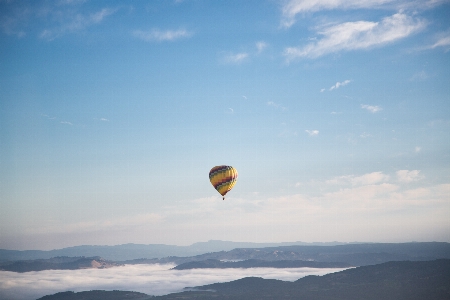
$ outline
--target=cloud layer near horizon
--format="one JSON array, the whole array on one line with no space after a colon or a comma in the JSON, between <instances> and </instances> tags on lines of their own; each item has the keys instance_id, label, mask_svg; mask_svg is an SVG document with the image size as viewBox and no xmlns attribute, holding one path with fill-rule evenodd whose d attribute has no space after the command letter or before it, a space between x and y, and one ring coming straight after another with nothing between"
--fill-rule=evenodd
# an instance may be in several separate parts
<instances>
[{"instance_id":1,"label":"cloud layer near horizon","mask_svg":"<svg viewBox=\"0 0 450 300\"><path fill-rule=\"evenodd\" d=\"M95 221L72 223L61 225L48 224L35 228L29 227L24 234L9 238L4 237L0 247L8 245L10 249L21 248L18 243L23 240L30 244L40 245L42 240L57 244L61 247L72 246L83 243L111 245L129 242L131 236L134 243L148 244L147 237L152 236L156 243L174 244L166 236L185 242L187 237L195 236L195 240L189 240L188 243L214 238L224 240L261 242L302 241L310 242L319 241L334 241L338 235L341 242L357 241L364 242L400 242L434 240L441 240L447 235L448 213L448 195L450 188L448 183L430 185L426 183L426 175L419 170L399 170L391 174L378 171L357 175L352 174L333 177L319 182L291 182L294 194L268 198L261 198L258 194L248 195L248 199L230 197L223 201L217 197L208 197L190 200L181 200L173 204L167 204L159 210L151 213L112 218L106 216ZM434 216L432 221L425 221L431 212ZM411 235L401 233L408 228ZM382 225L378 220L383 219Z\"/></svg>"},{"instance_id":2,"label":"cloud layer near horizon","mask_svg":"<svg viewBox=\"0 0 450 300\"><path fill-rule=\"evenodd\" d=\"M219 282L226 282L252 276L268 279L278 279L286 281L294 281L308 275L322 275L343 270L337 269L291 268L287 269L265 268L235 269L204 269L182 270L170 270L174 264L156 265L128 265L107 269L59 270L49 270L37 272L16 273L0 271L0 299L19 300L33 300L43 296L69 290L76 292L90 290L121 290L136 291L152 295L162 295L182 291L183 288L199 286Z\"/></svg>"}]
</instances>

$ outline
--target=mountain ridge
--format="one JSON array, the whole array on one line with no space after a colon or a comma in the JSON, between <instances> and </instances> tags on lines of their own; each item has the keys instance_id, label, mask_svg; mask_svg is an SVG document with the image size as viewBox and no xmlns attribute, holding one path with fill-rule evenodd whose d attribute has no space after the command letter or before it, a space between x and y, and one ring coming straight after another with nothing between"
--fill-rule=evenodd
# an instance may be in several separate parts
<instances>
[{"instance_id":1,"label":"mountain ridge","mask_svg":"<svg viewBox=\"0 0 450 300\"><path fill-rule=\"evenodd\" d=\"M100 269L109 268L123 265L112 261L106 260L98 256L93 257L56 257L48 259L26 260L14 261L9 263L5 263L0 266L0 271L8 271L21 273L34 271L53 270L66 270L89 269L93 268Z\"/></svg>"},{"instance_id":2,"label":"mountain ridge","mask_svg":"<svg viewBox=\"0 0 450 300\"><path fill-rule=\"evenodd\" d=\"M386 243L356 244L329 246L308 246L296 245L260 248L238 248L228 251L211 252L192 256L181 257L177 256L169 256L161 258L142 258L127 260L112 260L104 257L104 253L97 253L93 255L84 257L100 257L109 263L94 262L93 267L112 266L128 264L172 264L179 265L190 263L206 266L209 260L221 261L237 267L243 267L245 263L238 263L238 261L265 261L258 264L275 265L281 266L280 261L288 261L291 266L298 264L298 261L327 264L339 263L345 266L359 266L379 264L390 261L422 261L438 259L450 259L450 243L429 243ZM54 265L55 261L46 261L42 259L34 260L0 261L0 269L23 272L40 270L57 268L70 269L72 266ZM210 267L217 267L220 263L215 262L214 264L209 263ZM221 263L223 268L226 263Z\"/></svg>"},{"instance_id":3,"label":"mountain ridge","mask_svg":"<svg viewBox=\"0 0 450 300\"><path fill-rule=\"evenodd\" d=\"M108 245L82 245L50 250L20 250L0 249L0 261L13 260L47 259L59 256L84 256L89 257L98 255L106 259L119 261L143 258L161 258L169 256L191 256L210 252L227 251L237 248L248 248L273 247L293 245L321 245L326 246L346 244L337 242L316 243L296 242L268 243L238 242L214 240L210 240L206 242L198 242L188 246L183 246L160 244L138 244L130 243L110 246Z\"/></svg>"}]
</instances>

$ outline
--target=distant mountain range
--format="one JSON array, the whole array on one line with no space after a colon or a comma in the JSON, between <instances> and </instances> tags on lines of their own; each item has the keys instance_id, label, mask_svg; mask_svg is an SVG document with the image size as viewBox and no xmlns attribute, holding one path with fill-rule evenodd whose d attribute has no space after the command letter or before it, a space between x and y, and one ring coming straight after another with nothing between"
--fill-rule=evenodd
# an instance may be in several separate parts
<instances>
[{"instance_id":1,"label":"distant mountain range","mask_svg":"<svg viewBox=\"0 0 450 300\"><path fill-rule=\"evenodd\" d=\"M6 271L19 272L41 271L46 270L70 270L94 268L100 269L114 267L122 265L112 261L108 261L102 258L97 256L98 257L57 257L49 259L25 260L16 261L12 262L4 262L3 265L0 265L0 270Z\"/></svg>"},{"instance_id":2,"label":"distant mountain range","mask_svg":"<svg viewBox=\"0 0 450 300\"><path fill-rule=\"evenodd\" d=\"M0 270L6 270L19 272L36 271L48 269L106 268L126 264L138 264L173 263L179 268L222 268L275 267L279 268L286 267L342 267L372 265L392 261L422 261L440 259L450 259L450 243L443 243L432 242L428 243L396 243L350 244L331 246L306 246L298 245L258 248L238 248L228 251L211 252L198 255L181 257L177 256L169 256L161 258L144 258L128 260L120 260L116 261L103 258L114 248L120 253L124 250L124 245L108 248L105 254L102 248L98 248L95 256L87 257L59 257L48 259L6 260L0 261ZM135 248L128 244L131 250ZM123 253L116 256L123 257ZM135 245L139 250L139 245Z\"/></svg>"},{"instance_id":3,"label":"distant mountain range","mask_svg":"<svg viewBox=\"0 0 450 300\"><path fill-rule=\"evenodd\" d=\"M213 284L190 288L186 288L184 292L154 297L136 292L110 291L64 292L39 298L38 300L62 300L137 299L141 300L148 299L160 300L183 299L200 299L204 300L215 299L232 299L237 300L270 299L339 300L358 300L362 299L369 300L397 300L401 299L416 300L437 300L450 299L450 260L445 259L430 261L415 261L389 262L381 264L360 267L320 276L308 276L293 282L289 282L278 280L249 277L229 282Z\"/></svg>"},{"instance_id":4,"label":"distant mountain range","mask_svg":"<svg viewBox=\"0 0 450 300\"><path fill-rule=\"evenodd\" d=\"M297 245L312 246L327 246L342 245L347 244L338 242L324 243L288 242L284 243L262 243L236 242L215 240L211 240L207 242L201 242L195 243L189 246L179 246L159 244L151 244L147 245L141 244L127 244L111 246L91 245L87 245L77 246L54 250L45 251L41 250L23 250L25 251L0 249L0 261L30 260L37 259L47 259L60 256L77 257L85 256L86 257L100 256L108 260L123 261L144 258L161 258L169 256L177 256L182 257L198 255L210 252L227 251L237 248L254 248L273 247Z\"/></svg>"},{"instance_id":5,"label":"distant mountain range","mask_svg":"<svg viewBox=\"0 0 450 300\"><path fill-rule=\"evenodd\" d=\"M230 251L224 251L207 253L188 257L175 257L171 256L158 259L143 259L124 261L120 262L125 264L160 263L173 263L178 265L194 261L204 261L209 259L213 259L223 261L234 261L254 259L267 261L294 260L324 262L336 262L345 263L352 266L359 266L377 264L390 261L402 261L406 260L417 261L421 261L439 259L443 258L450 259L450 243L429 242L431 243L385 243L363 244L351 244L331 246L288 246L257 248L237 248Z\"/></svg>"}]
</instances>

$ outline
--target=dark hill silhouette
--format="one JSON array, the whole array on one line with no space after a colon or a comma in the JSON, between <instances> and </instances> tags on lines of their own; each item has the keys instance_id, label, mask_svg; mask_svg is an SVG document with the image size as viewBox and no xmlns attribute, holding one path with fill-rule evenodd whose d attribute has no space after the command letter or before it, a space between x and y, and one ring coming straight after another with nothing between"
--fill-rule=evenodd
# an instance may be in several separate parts
<instances>
[{"instance_id":1,"label":"dark hill silhouette","mask_svg":"<svg viewBox=\"0 0 450 300\"><path fill-rule=\"evenodd\" d=\"M450 260L436 260L432 261L421 261L413 262L409 261L393 262L355 268L322 276L308 276L293 282L288 282L251 277L224 283L218 283L192 288L188 291L161 296L154 298L163 300L174 299L234 299L238 300L243 299L249 300L254 299L275 299L354 300L364 299L369 300L397 300L401 299L418 300L437 300L450 299Z\"/></svg>"},{"instance_id":2,"label":"dark hill silhouette","mask_svg":"<svg viewBox=\"0 0 450 300\"><path fill-rule=\"evenodd\" d=\"M106 300L104 299L113 300L128 300L126 299L140 300L155 299L151 296L147 295L143 293L126 291L112 291L96 290L92 290L94 291L74 292L70 291L57 293L52 295L47 295L36 300Z\"/></svg>"}]
</instances>

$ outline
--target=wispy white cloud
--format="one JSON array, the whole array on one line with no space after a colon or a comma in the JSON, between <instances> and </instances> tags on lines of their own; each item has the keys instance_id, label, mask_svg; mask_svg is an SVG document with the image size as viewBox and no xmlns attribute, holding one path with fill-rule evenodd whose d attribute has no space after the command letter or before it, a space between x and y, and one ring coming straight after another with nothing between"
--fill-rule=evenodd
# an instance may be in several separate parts
<instances>
[{"instance_id":1,"label":"wispy white cloud","mask_svg":"<svg viewBox=\"0 0 450 300\"><path fill-rule=\"evenodd\" d=\"M272 101L268 101L270 102L267 102L267 105L278 109L278 108L282 110L286 110L287 108L279 104Z\"/></svg>"},{"instance_id":2,"label":"wispy white cloud","mask_svg":"<svg viewBox=\"0 0 450 300\"><path fill-rule=\"evenodd\" d=\"M446 36L446 37L441 38L435 43L430 47L433 49L439 47L444 47L448 48L450 45L450 36Z\"/></svg>"},{"instance_id":3,"label":"wispy white cloud","mask_svg":"<svg viewBox=\"0 0 450 300\"><path fill-rule=\"evenodd\" d=\"M284 55L288 62L298 58L316 58L331 53L364 49L380 46L397 41L421 30L426 26L426 21L411 17L403 13L397 13L392 16L386 17L380 22L361 21L344 23L327 27L317 32L323 37L317 41L301 47L289 47L284 50Z\"/></svg>"},{"instance_id":4,"label":"wispy white cloud","mask_svg":"<svg viewBox=\"0 0 450 300\"><path fill-rule=\"evenodd\" d=\"M364 174L359 176L349 175L340 176L330 179L325 182L326 184L335 185L343 185L350 184L354 186L363 185L370 185L377 184L388 181L390 177L382 172L378 171L379 172L375 172Z\"/></svg>"},{"instance_id":5,"label":"wispy white cloud","mask_svg":"<svg viewBox=\"0 0 450 300\"><path fill-rule=\"evenodd\" d=\"M223 63L232 64L239 64L250 59L250 58L254 56L262 53L268 46L269 45L265 42L263 41L259 41L255 43L256 51L257 52L251 51L245 51L237 53L229 52L225 52L225 51L221 53L221 59Z\"/></svg>"},{"instance_id":6,"label":"wispy white cloud","mask_svg":"<svg viewBox=\"0 0 450 300\"><path fill-rule=\"evenodd\" d=\"M349 184L354 176L355 175L341 175L343 176L338 176L331 179L326 180L325 183L331 185L338 185Z\"/></svg>"},{"instance_id":7,"label":"wispy white cloud","mask_svg":"<svg viewBox=\"0 0 450 300\"><path fill-rule=\"evenodd\" d=\"M342 82L336 82L336 84L330 87L329 90L330 91L335 90L333 89L338 89L338 88L346 85L350 83L352 81L350 80L346 80ZM321 93L325 91L327 89L323 88L320 91Z\"/></svg>"},{"instance_id":8,"label":"wispy white cloud","mask_svg":"<svg viewBox=\"0 0 450 300\"><path fill-rule=\"evenodd\" d=\"M416 153L422 152L421 151L421 147L417 146L416 146L414 150L415 152Z\"/></svg>"},{"instance_id":9,"label":"wispy white cloud","mask_svg":"<svg viewBox=\"0 0 450 300\"><path fill-rule=\"evenodd\" d=\"M331 91L335 89L337 89L342 86L344 86L350 83L352 81L350 80L346 80L342 82L336 82L336 84L332 86L331 86L329 90Z\"/></svg>"},{"instance_id":10,"label":"wispy white cloud","mask_svg":"<svg viewBox=\"0 0 450 300\"><path fill-rule=\"evenodd\" d=\"M449 213L448 194L450 186L442 185L422 187L415 184L412 188L389 182L388 175L382 172L373 172L359 176L343 176L344 184L328 185L320 184L320 193L308 194L308 184L296 184L305 193L262 199L260 195L254 200L230 197L226 203L217 197L200 202L174 207L178 219L189 218L189 230L194 230L224 239L232 237L236 234L256 234L256 232L264 232L264 238L274 233L279 240L293 240L300 234L307 240L332 240L338 232L343 240L367 240L368 234L371 240L384 241L430 240L429 232L440 232L446 228ZM417 224L419 219L428 224L426 229ZM217 233L223 228L227 228L227 232ZM358 224L356 232L354 224ZM441 234L438 238L446 238Z\"/></svg>"},{"instance_id":11,"label":"wispy white cloud","mask_svg":"<svg viewBox=\"0 0 450 300\"><path fill-rule=\"evenodd\" d=\"M389 182L390 176L381 172L373 172L365 174L359 176L351 175L338 176L331 179L326 180L325 183L331 185L349 185L356 186L371 185ZM417 181L424 178L424 176L421 176L419 170L411 170L413 171L405 170L400 170L395 173L398 181L401 182L408 182Z\"/></svg>"},{"instance_id":12,"label":"wispy white cloud","mask_svg":"<svg viewBox=\"0 0 450 300\"><path fill-rule=\"evenodd\" d=\"M118 9L104 8L99 11L88 15L78 14L71 16L72 15L67 16L62 24L53 28L43 30L39 36L43 39L50 40L50 41L68 33L72 33L77 31L82 30L92 25L100 23L108 16L114 14Z\"/></svg>"},{"instance_id":13,"label":"wispy white cloud","mask_svg":"<svg viewBox=\"0 0 450 300\"><path fill-rule=\"evenodd\" d=\"M421 172L418 170L400 170L396 172L396 173L398 181L406 183L411 183L409 182L417 181L423 179L423 176L419 174Z\"/></svg>"},{"instance_id":14,"label":"wispy white cloud","mask_svg":"<svg viewBox=\"0 0 450 300\"><path fill-rule=\"evenodd\" d=\"M172 30L167 30L153 29L148 31L138 30L133 31L133 36L142 40L149 42L153 42L172 41L183 38L189 38L194 34L184 29Z\"/></svg>"},{"instance_id":15,"label":"wispy white cloud","mask_svg":"<svg viewBox=\"0 0 450 300\"><path fill-rule=\"evenodd\" d=\"M339 10L362 9L380 9L380 8L398 11L405 10L413 10L413 11L429 9L440 5L444 3L448 3L448 0L316 0L312 1L308 0L282 0L281 10L282 12L281 27L288 28L295 24L297 15L326 10Z\"/></svg>"},{"instance_id":16,"label":"wispy white cloud","mask_svg":"<svg viewBox=\"0 0 450 300\"><path fill-rule=\"evenodd\" d=\"M84 29L95 24L101 23L106 17L115 13L119 9L106 7L94 12L88 12L82 11L84 0L62 0L58 1L4 1L4 11L0 11L0 29L5 33L9 35L15 35L19 37L25 37L31 30L39 32L38 36L43 39L50 40L50 41L69 33L73 33Z\"/></svg>"},{"instance_id":17,"label":"wispy white cloud","mask_svg":"<svg viewBox=\"0 0 450 300\"><path fill-rule=\"evenodd\" d=\"M88 0L59 0L59 4L62 5L68 5L81 4L86 2Z\"/></svg>"},{"instance_id":18,"label":"wispy white cloud","mask_svg":"<svg viewBox=\"0 0 450 300\"><path fill-rule=\"evenodd\" d=\"M59 123L69 125L74 125L70 122L66 121L62 121Z\"/></svg>"},{"instance_id":19,"label":"wispy white cloud","mask_svg":"<svg viewBox=\"0 0 450 300\"><path fill-rule=\"evenodd\" d=\"M317 130L305 130L306 133L310 136L317 136L319 133L319 131Z\"/></svg>"},{"instance_id":20,"label":"wispy white cloud","mask_svg":"<svg viewBox=\"0 0 450 300\"><path fill-rule=\"evenodd\" d=\"M361 108L364 109L368 110L369 112L374 113L378 112L382 110L382 108L378 106L374 106L370 105L361 104Z\"/></svg>"},{"instance_id":21,"label":"wispy white cloud","mask_svg":"<svg viewBox=\"0 0 450 300\"><path fill-rule=\"evenodd\" d=\"M396 0L317 0L313 1L305 0L289 0L283 2L282 7L282 18L281 25L284 27L291 27L295 23L295 19L298 14L323 10L340 9L374 8L378 7L383 4L390 3Z\"/></svg>"},{"instance_id":22,"label":"wispy white cloud","mask_svg":"<svg viewBox=\"0 0 450 300\"><path fill-rule=\"evenodd\" d=\"M12 12L5 14L0 15L0 28L2 32L8 35L14 35L20 38L25 37L26 33L24 29L24 25L30 17L33 12L29 9L17 9Z\"/></svg>"},{"instance_id":23,"label":"wispy white cloud","mask_svg":"<svg viewBox=\"0 0 450 300\"><path fill-rule=\"evenodd\" d=\"M245 52L240 52L242 53L232 54L228 54L223 57L223 62L233 64L239 64L243 62L249 58L249 54Z\"/></svg>"},{"instance_id":24,"label":"wispy white cloud","mask_svg":"<svg viewBox=\"0 0 450 300\"><path fill-rule=\"evenodd\" d=\"M41 114L41 116L46 118L50 120L53 120L57 118L55 117L50 117L49 115L45 114Z\"/></svg>"},{"instance_id":25,"label":"wispy white cloud","mask_svg":"<svg viewBox=\"0 0 450 300\"><path fill-rule=\"evenodd\" d=\"M438 48L442 48L446 51L449 51L450 49L450 31L448 31L438 35L436 41L431 45L425 48L432 49Z\"/></svg>"},{"instance_id":26,"label":"wispy white cloud","mask_svg":"<svg viewBox=\"0 0 450 300\"><path fill-rule=\"evenodd\" d=\"M266 49L268 45L266 42L260 41L256 43L257 52L258 54L264 51L264 49Z\"/></svg>"},{"instance_id":27,"label":"wispy white cloud","mask_svg":"<svg viewBox=\"0 0 450 300\"><path fill-rule=\"evenodd\" d=\"M387 175L381 172L374 172L366 174L365 174L361 176L353 177L350 182L354 185L370 185L377 184L388 181L389 179L389 175Z\"/></svg>"}]
</instances>

